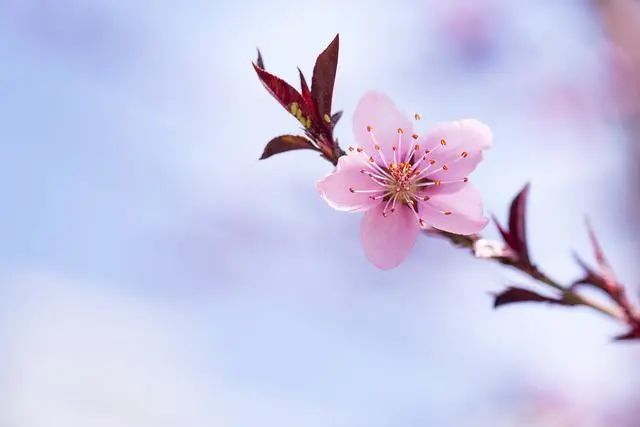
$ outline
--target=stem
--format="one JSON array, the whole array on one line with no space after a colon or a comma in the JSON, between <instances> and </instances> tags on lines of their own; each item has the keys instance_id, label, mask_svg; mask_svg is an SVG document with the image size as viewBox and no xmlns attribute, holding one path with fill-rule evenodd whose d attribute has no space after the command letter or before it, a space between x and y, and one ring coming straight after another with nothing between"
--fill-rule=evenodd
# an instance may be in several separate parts
<instances>
[{"instance_id":1,"label":"stem","mask_svg":"<svg viewBox=\"0 0 640 427\"><path fill-rule=\"evenodd\" d=\"M568 305L576 305L588 307L600 313L620 321L626 321L625 313L613 307L607 306L597 301L579 294L550 277L541 271L535 265L525 265L510 257L489 257L484 260L495 261L513 268L525 274L535 280L552 288L557 291L561 292L562 301ZM473 254L474 248L474 243L483 238L479 235L464 236L438 230L432 229L426 233L436 236L441 237L448 240L455 245L469 249Z\"/></svg>"}]
</instances>

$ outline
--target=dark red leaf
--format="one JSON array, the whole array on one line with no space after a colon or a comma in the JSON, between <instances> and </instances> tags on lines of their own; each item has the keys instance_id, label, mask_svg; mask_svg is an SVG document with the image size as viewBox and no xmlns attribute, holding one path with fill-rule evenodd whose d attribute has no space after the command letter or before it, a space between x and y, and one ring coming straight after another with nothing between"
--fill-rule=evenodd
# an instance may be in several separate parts
<instances>
[{"instance_id":1,"label":"dark red leaf","mask_svg":"<svg viewBox=\"0 0 640 427\"><path fill-rule=\"evenodd\" d=\"M608 262L593 230L588 221L586 224L594 256L598 266L597 270L593 269L578 256L575 256L576 260L585 272L585 276L581 279L575 282L573 286L582 285L590 285L602 290L612 298L618 302L623 292L621 285L618 283L612 268Z\"/></svg>"},{"instance_id":2,"label":"dark red leaf","mask_svg":"<svg viewBox=\"0 0 640 427\"><path fill-rule=\"evenodd\" d=\"M260 159L265 159L275 154L293 150L304 149L311 149L316 150L316 147L307 139L301 136L291 135L283 135L275 138L268 142Z\"/></svg>"},{"instance_id":3,"label":"dark red leaf","mask_svg":"<svg viewBox=\"0 0 640 427\"><path fill-rule=\"evenodd\" d=\"M265 68L263 60L261 53L259 49L257 49L257 56L256 65L260 68L264 70Z\"/></svg>"},{"instance_id":4,"label":"dark red leaf","mask_svg":"<svg viewBox=\"0 0 640 427\"><path fill-rule=\"evenodd\" d=\"M291 113L291 106L293 103L297 103L299 107L305 104L302 95L295 89L283 80L259 67L255 64L252 64L259 78L265 87L269 92L285 109Z\"/></svg>"},{"instance_id":5,"label":"dark red leaf","mask_svg":"<svg viewBox=\"0 0 640 427\"><path fill-rule=\"evenodd\" d=\"M526 204L530 185L528 182L512 201L510 208L508 226L508 230L501 226L498 221L493 217L497 227L503 238L512 250L517 254L520 261L526 265L531 265L526 234Z\"/></svg>"},{"instance_id":6,"label":"dark red leaf","mask_svg":"<svg viewBox=\"0 0 640 427\"><path fill-rule=\"evenodd\" d=\"M610 295L611 295L609 291L610 289L607 279L601 274L595 271L585 262L577 255L575 255L576 262L581 266L585 274L582 278L574 282L572 287L575 288L581 285L588 285L593 286L601 290Z\"/></svg>"},{"instance_id":7,"label":"dark red leaf","mask_svg":"<svg viewBox=\"0 0 640 427\"><path fill-rule=\"evenodd\" d=\"M313 102L312 98L311 91L310 91L305 78L301 70L298 67L299 75L300 79L301 91L302 96L307 104L311 107L313 108Z\"/></svg>"},{"instance_id":8,"label":"dark red leaf","mask_svg":"<svg viewBox=\"0 0 640 427\"><path fill-rule=\"evenodd\" d=\"M640 339L640 326L637 325L634 327L626 333L622 335L616 336L614 339L618 341L627 341L631 340Z\"/></svg>"},{"instance_id":9,"label":"dark red leaf","mask_svg":"<svg viewBox=\"0 0 640 427\"><path fill-rule=\"evenodd\" d=\"M322 119L326 113L330 118L331 114L332 97L338 61L339 47L339 35L337 35L329 45L317 58L314 68L312 80L312 96L316 106L318 114Z\"/></svg>"},{"instance_id":10,"label":"dark red leaf","mask_svg":"<svg viewBox=\"0 0 640 427\"><path fill-rule=\"evenodd\" d=\"M332 115L331 117L331 121L334 126L335 126L342 116L343 115L343 111L341 110Z\"/></svg>"},{"instance_id":11,"label":"dark red leaf","mask_svg":"<svg viewBox=\"0 0 640 427\"><path fill-rule=\"evenodd\" d=\"M601 275L606 282L609 288L617 288L617 281L614 273L604 254L604 252L589 222L587 221L587 228L594 255L600 271L599 271Z\"/></svg>"},{"instance_id":12,"label":"dark red leaf","mask_svg":"<svg viewBox=\"0 0 640 427\"><path fill-rule=\"evenodd\" d=\"M540 302L561 305L570 305L560 298L554 298L541 295L533 291L527 289L516 287L509 287L504 291L495 295L494 308L504 305L513 303L532 302Z\"/></svg>"}]
</instances>

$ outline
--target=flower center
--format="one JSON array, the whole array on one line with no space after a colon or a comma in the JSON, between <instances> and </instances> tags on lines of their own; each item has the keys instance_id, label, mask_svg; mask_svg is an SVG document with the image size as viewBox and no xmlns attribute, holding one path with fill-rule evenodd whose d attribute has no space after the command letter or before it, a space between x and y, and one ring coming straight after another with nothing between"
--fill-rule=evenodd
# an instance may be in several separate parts
<instances>
[{"instance_id":1,"label":"flower center","mask_svg":"<svg viewBox=\"0 0 640 427\"><path fill-rule=\"evenodd\" d=\"M349 147L349 151L362 156L367 167L360 171L371 179L377 188L362 190L349 187L351 193L368 193L371 200L380 200L384 205L382 215L386 216L394 212L397 207L405 206L414 213L420 225L424 225L424 221L419 212L419 201L422 205L446 215L451 215L452 211L443 211L429 203L430 197L425 191L429 187L463 182L467 182L467 178L448 181L442 181L432 176L437 173L449 170L449 166L445 164L439 164L431 157L436 150L444 148L448 143L442 138L436 146L422 151L419 144L413 144L403 154L402 145L403 130L398 128L398 137L397 144L392 146L393 158L388 160L376 139L371 126L366 126L374 144L375 153L367 153L364 149ZM452 163L466 159L470 154L464 150ZM412 138L417 140L419 136L414 134Z\"/></svg>"}]
</instances>

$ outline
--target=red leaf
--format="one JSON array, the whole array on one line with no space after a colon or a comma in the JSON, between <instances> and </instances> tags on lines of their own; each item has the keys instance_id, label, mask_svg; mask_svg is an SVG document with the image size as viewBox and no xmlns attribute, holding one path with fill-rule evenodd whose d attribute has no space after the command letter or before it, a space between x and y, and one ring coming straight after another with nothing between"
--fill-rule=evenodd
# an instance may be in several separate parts
<instances>
[{"instance_id":1,"label":"red leaf","mask_svg":"<svg viewBox=\"0 0 640 427\"><path fill-rule=\"evenodd\" d=\"M299 75L300 79L301 91L302 96L307 104L311 107L313 108L313 102L312 98L311 91L310 91L305 78L301 70L298 67Z\"/></svg>"},{"instance_id":2,"label":"red leaf","mask_svg":"<svg viewBox=\"0 0 640 427\"><path fill-rule=\"evenodd\" d=\"M253 64L253 66L259 78L265 87L269 92L285 109L291 113L291 104L297 103L299 107L305 105L304 100L300 93L286 82L278 77Z\"/></svg>"},{"instance_id":3,"label":"red leaf","mask_svg":"<svg viewBox=\"0 0 640 427\"><path fill-rule=\"evenodd\" d=\"M257 56L256 65L260 68L264 70L266 69L264 65L263 59L261 53L259 49L257 49Z\"/></svg>"},{"instance_id":4,"label":"red leaf","mask_svg":"<svg viewBox=\"0 0 640 427\"><path fill-rule=\"evenodd\" d=\"M265 159L275 154L293 150L304 149L311 149L316 150L316 147L307 139L301 136L291 135L281 135L268 142L260 159Z\"/></svg>"},{"instance_id":5,"label":"red leaf","mask_svg":"<svg viewBox=\"0 0 640 427\"><path fill-rule=\"evenodd\" d=\"M334 126L335 126L342 116L343 115L343 111L341 110L332 115L331 117L331 121Z\"/></svg>"},{"instance_id":6,"label":"red leaf","mask_svg":"<svg viewBox=\"0 0 640 427\"><path fill-rule=\"evenodd\" d=\"M329 45L317 58L314 68L312 80L312 96L317 109L318 115L323 118L326 113L330 118L333 91L337 67L339 48L339 35L337 35Z\"/></svg>"},{"instance_id":7,"label":"red leaf","mask_svg":"<svg viewBox=\"0 0 640 427\"><path fill-rule=\"evenodd\" d=\"M634 327L626 333L622 335L616 336L614 339L618 341L627 341L631 340L640 339L640 326L637 325Z\"/></svg>"},{"instance_id":8,"label":"red leaf","mask_svg":"<svg viewBox=\"0 0 640 427\"><path fill-rule=\"evenodd\" d=\"M514 252L518 254L519 260L526 265L531 265L526 234L526 205L530 184L527 183L512 201L510 208L508 226L508 230L502 227L494 217L494 220L500 233L505 241Z\"/></svg>"},{"instance_id":9,"label":"red leaf","mask_svg":"<svg viewBox=\"0 0 640 427\"><path fill-rule=\"evenodd\" d=\"M587 220L587 227L590 241L593 249L594 255L600 271L601 275L606 282L608 289L614 289L618 287L614 272L607 260L596 236L589 222Z\"/></svg>"},{"instance_id":10,"label":"red leaf","mask_svg":"<svg viewBox=\"0 0 640 427\"><path fill-rule=\"evenodd\" d=\"M517 287L509 287L504 291L495 295L494 308L504 305L515 303L530 302L539 302L562 305L570 305L561 298L554 298L541 295L533 291Z\"/></svg>"}]
</instances>

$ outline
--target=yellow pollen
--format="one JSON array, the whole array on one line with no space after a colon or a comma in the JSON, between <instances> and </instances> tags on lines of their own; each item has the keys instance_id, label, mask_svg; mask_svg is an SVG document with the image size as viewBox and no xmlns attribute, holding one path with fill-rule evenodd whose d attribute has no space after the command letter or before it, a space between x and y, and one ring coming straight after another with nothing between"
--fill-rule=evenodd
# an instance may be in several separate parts
<instances>
[{"instance_id":1,"label":"yellow pollen","mask_svg":"<svg viewBox=\"0 0 640 427\"><path fill-rule=\"evenodd\" d=\"M433 160L431 160L428 162L432 165L436 163L436 161L432 159Z\"/></svg>"},{"instance_id":2,"label":"yellow pollen","mask_svg":"<svg viewBox=\"0 0 640 427\"><path fill-rule=\"evenodd\" d=\"M426 201L430 200L430 197L429 196L425 196L421 199L426 202Z\"/></svg>"},{"instance_id":3,"label":"yellow pollen","mask_svg":"<svg viewBox=\"0 0 640 427\"><path fill-rule=\"evenodd\" d=\"M327 114L325 113L323 117L324 121L329 124L331 123L331 117Z\"/></svg>"},{"instance_id":4,"label":"yellow pollen","mask_svg":"<svg viewBox=\"0 0 640 427\"><path fill-rule=\"evenodd\" d=\"M311 120L312 119L308 118L307 117L305 126L307 129L311 127Z\"/></svg>"},{"instance_id":5,"label":"yellow pollen","mask_svg":"<svg viewBox=\"0 0 640 427\"><path fill-rule=\"evenodd\" d=\"M396 147L394 145L392 148L393 151L396 151Z\"/></svg>"},{"instance_id":6,"label":"yellow pollen","mask_svg":"<svg viewBox=\"0 0 640 427\"><path fill-rule=\"evenodd\" d=\"M297 115L298 107L299 109L299 104L297 102L293 102L290 107L290 110L293 115Z\"/></svg>"}]
</instances>

